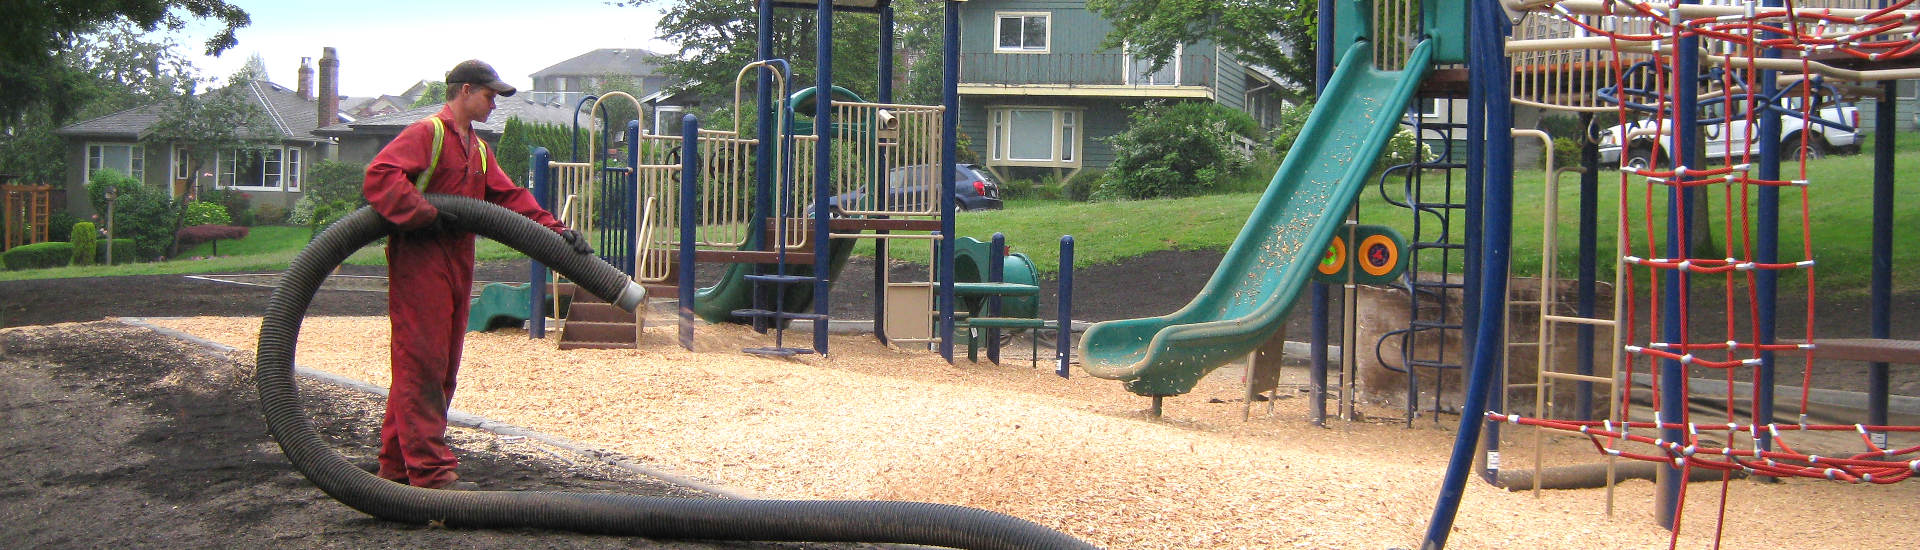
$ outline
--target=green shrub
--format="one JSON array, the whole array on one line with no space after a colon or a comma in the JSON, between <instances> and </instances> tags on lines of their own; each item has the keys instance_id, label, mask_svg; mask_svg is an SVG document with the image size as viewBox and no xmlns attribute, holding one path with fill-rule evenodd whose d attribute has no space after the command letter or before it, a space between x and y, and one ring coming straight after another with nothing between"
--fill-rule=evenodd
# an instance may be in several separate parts
<instances>
[{"instance_id":1,"label":"green shrub","mask_svg":"<svg viewBox=\"0 0 1920 550\"><path fill-rule=\"evenodd\" d=\"M1085 202L1091 200L1095 191L1098 190L1105 175L1105 171L1097 169L1080 170L1063 183L1062 196L1067 200L1078 202Z\"/></svg>"},{"instance_id":2,"label":"green shrub","mask_svg":"<svg viewBox=\"0 0 1920 550\"><path fill-rule=\"evenodd\" d=\"M334 161L318 161L309 168L308 179L302 187L302 201L311 198L321 204L334 201L344 201L357 205L364 203L363 188L367 166L363 164ZM505 154L496 152L497 157Z\"/></svg>"},{"instance_id":3,"label":"green shrub","mask_svg":"<svg viewBox=\"0 0 1920 550\"><path fill-rule=\"evenodd\" d=\"M333 201L332 203L321 205L314 208L308 224L311 230L309 240L317 236L333 224L359 207L346 201Z\"/></svg>"},{"instance_id":4,"label":"green shrub","mask_svg":"<svg viewBox=\"0 0 1920 550\"><path fill-rule=\"evenodd\" d=\"M58 210L49 215L49 241L70 241L70 232L74 225L82 220L63 210Z\"/></svg>"},{"instance_id":5,"label":"green shrub","mask_svg":"<svg viewBox=\"0 0 1920 550\"><path fill-rule=\"evenodd\" d=\"M1582 153L1582 147L1578 140L1567 137L1554 137L1553 141L1553 158L1556 169L1563 167L1578 167L1583 166L1581 161Z\"/></svg>"},{"instance_id":6,"label":"green shrub","mask_svg":"<svg viewBox=\"0 0 1920 550\"><path fill-rule=\"evenodd\" d=\"M138 260L136 256L127 252L134 249L134 243L132 239L117 238L110 241L113 247L113 265L132 263ZM101 245L96 248L95 263L106 265L107 246Z\"/></svg>"},{"instance_id":7,"label":"green shrub","mask_svg":"<svg viewBox=\"0 0 1920 550\"><path fill-rule=\"evenodd\" d=\"M118 189L111 226L114 236L133 239L133 257L146 258L158 257L171 240L175 221L175 206L163 190L146 186L134 179L110 170L101 170L94 173L88 185L89 199L96 211L105 216L107 212L106 189ZM116 258L126 251L116 249Z\"/></svg>"},{"instance_id":8,"label":"green shrub","mask_svg":"<svg viewBox=\"0 0 1920 550\"><path fill-rule=\"evenodd\" d=\"M1108 170L1106 182L1118 196L1131 199L1195 196L1215 190L1238 175L1252 161L1252 154L1239 141L1261 137L1259 125L1245 113L1210 102L1183 102L1169 105L1151 102L1131 112L1129 129L1108 139L1113 146L1115 158Z\"/></svg>"},{"instance_id":9,"label":"green shrub","mask_svg":"<svg viewBox=\"0 0 1920 550\"><path fill-rule=\"evenodd\" d=\"M277 204L265 203L254 207L252 214L255 223L261 225L271 225L284 223L288 214L287 209Z\"/></svg>"},{"instance_id":10,"label":"green shrub","mask_svg":"<svg viewBox=\"0 0 1920 550\"><path fill-rule=\"evenodd\" d=\"M207 223L230 223L235 225L250 226L256 224L251 206L251 195L245 192L228 189L205 191L200 196L200 202L215 204L222 206L230 218L225 222L204 222ZM188 214L187 225L196 225L191 209Z\"/></svg>"},{"instance_id":11,"label":"green shrub","mask_svg":"<svg viewBox=\"0 0 1920 550\"><path fill-rule=\"evenodd\" d=\"M73 243L54 241L17 246L0 254L0 261L9 270L38 269L67 266L71 260L73 249Z\"/></svg>"},{"instance_id":12,"label":"green shrub","mask_svg":"<svg viewBox=\"0 0 1920 550\"><path fill-rule=\"evenodd\" d=\"M72 248L70 259L72 265L86 266L95 264L98 235L94 224L90 222L78 222L71 226L70 232Z\"/></svg>"},{"instance_id":13,"label":"green shrub","mask_svg":"<svg viewBox=\"0 0 1920 550\"><path fill-rule=\"evenodd\" d=\"M312 195L304 195L295 201L294 205L287 213L285 221L288 225L303 226L311 225L313 213L319 200Z\"/></svg>"},{"instance_id":14,"label":"green shrub","mask_svg":"<svg viewBox=\"0 0 1920 550\"><path fill-rule=\"evenodd\" d=\"M232 220L225 206L221 204L204 201L186 203L185 219L183 225L188 226L211 225L230 225Z\"/></svg>"},{"instance_id":15,"label":"green shrub","mask_svg":"<svg viewBox=\"0 0 1920 550\"><path fill-rule=\"evenodd\" d=\"M1000 187L1001 197L1004 199L1016 199L1031 198L1035 185L1033 181L1022 179L1016 179L1001 183Z\"/></svg>"},{"instance_id":16,"label":"green shrub","mask_svg":"<svg viewBox=\"0 0 1920 550\"><path fill-rule=\"evenodd\" d=\"M1313 109L1314 102L1308 101L1299 104L1282 107L1280 111L1278 125L1274 132L1274 136L1271 142L1271 146L1281 160L1283 160L1302 130Z\"/></svg>"}]
</instances>

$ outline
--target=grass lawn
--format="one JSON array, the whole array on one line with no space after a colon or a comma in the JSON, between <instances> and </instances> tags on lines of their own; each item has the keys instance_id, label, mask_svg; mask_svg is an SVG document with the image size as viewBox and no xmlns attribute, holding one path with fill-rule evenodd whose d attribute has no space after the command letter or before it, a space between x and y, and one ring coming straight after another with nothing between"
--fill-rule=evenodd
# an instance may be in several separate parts
<instances>
[{"instance_id":1,"label":"grass lawn","mask_svg":"<svg viewBox=\"0 0 1920 550\"><path fill-rule=\"evenodd\" d=\"M1070 233L1075 237L1077 264L1084 266L1113 262L1154 251L1174 249L1226 249L1239 233L1260 193L1246 192L1177 199L1081 203L1057 201L1011 200L1003 211L961 212L956 219L957 234L987 240L994 231L1006 233L1013 250L1029 254L1044 273L1056 270L1059 236ZM1810 161L1811 203L1807 204L1822 291L1865 292L1870 277L1872 156L1863 154ZM233 271L271 271L283 269L308 236L305 227L255 227L246 240L220 242L221 257L123 266L0 272L0 280L14 279ZM1518 275L1539 271L1547 176L1538 170L1515 174L1513 271ZM1561 276L1573 276L1577 238L1578 174L1563 174L1558 199ZM1383 186L1371 183L1361 196L1360 220L1392 226L1413 238L1411 215L1382 198ZM1599 240L1603 257L1612 253L1621 185L1619 172L1603 170L1600 177ZM1786 261L1802 259L1801 189L1782 190L1781 258ZM1665 188L1654 189L1654 234L1651 239L1639 228L1634 234L1636 254L1647 257L1664 236ZM1908 135L1896 156L1896 174L1920 174L1920 141ZM1727 197L1723 186L1715 188L1708 209L1716 241L1726 234ZM894 241L892 257L924 263L930 255L926 241ZM1647 186L1630 182L1628 216L1644 221ZM476 252L480 260L510 259L521 255L497 243L482 239ZM1894 243L1920 243L1920 225L1906 218L1895 223ZM1895 245L1893 262L1896 266L1920 264L1920 247ZM380 247L370 247L349 258L349 264L378 265L385 263ZM1732 195L1734 209L1752 212L1757 195L1747 197ZM1896 291L1920 291L1920 280L1896 280ZM1397 178L1384 185L1384 192L1404 198L1404 187ZM1791 292L1801 285L1796 276L1783 277L1783 291ZM872 240L863 240L854 253L872 256ZM203 244L184 257L209 255L212 247ZM1430 216L1423 239L1434 239ZM1603 281L1611 278L1611 265L1602 265ZM1456 241L1466 228L1454 223ZM1437 260L1428 259L1427 269L1438 268ZM1873 150L1870 135L1863 150ZM1744 220L1735 217L1735 233Z\"/></svg>"}]
</instances>

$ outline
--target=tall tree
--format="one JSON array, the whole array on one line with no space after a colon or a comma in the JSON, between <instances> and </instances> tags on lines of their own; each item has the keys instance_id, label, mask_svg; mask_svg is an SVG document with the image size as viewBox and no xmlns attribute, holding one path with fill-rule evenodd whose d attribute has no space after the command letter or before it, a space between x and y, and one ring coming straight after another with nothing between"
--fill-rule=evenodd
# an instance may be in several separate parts
<instances>
[{"instance_id":1,"label":"tall tree","mask_svg":"<svg viewBox=\"0 0 1920 550\"><path fill-rule=\"evenodd\" d=\"M37 102L26 106L10 121L0 121L0 173L22 177L24 181L43 183L62 182L67 171L64 140L53 132L70 120L91 118L176 96L181 88L193 82L193 68L166 34L144 32L131 23L117 22L98 26L67 41L50 59L61 67L50 72L70 77L71 104Z\"/></svg>"},{"instance_id":2,"label":"tall tree","mask_svg":"<svg viewBox=\"0 0 1920 550\"><path fill-rule=\"evenodd\" d=\"M1170 61L1178 46L1208 40L1218 43L1236 55L1242 62L1271 70L1285 80L1286 94L1294 98L1304 97L1307 88L1314 82L1317 15L1315 0L1279 0L1266 2L1250 0L1087 0L1088 8L1113 22L1115 27L1103 41L1103 47L1125 48L1133 54L1155 60L1155 70Z\"/></svg>"},{"instance_id":3,"label":"tall tree","mask_svg":"<svg viewBox=\"0 0 1920 550\"><path fill-rule=\"evenodd\" d=\"M218 156L277 141L278 131L270 126L267 113L251 98L254 81L235 79L229 85L198 94L188 93L162 104L158 119L149 129L144 141L160 147L176 147L186 152L192 163L193 174L205 174Z\"/></svg>"},{"instance_id":4,"label":"tall tree","mask_svg":"<svg viewBox=\"0 0 1920 550\"><path fill-rule=\"evenodd\" d=\"M278 130L271 127L265 110L252 100L254 80L236 78L226 86L195 95L192 90L162 105L159 118L148 130L145 141L164 150L170 146L183 150L191 161L193 175L206 173L216 158L223 154L240 158L239 153L255 149L258 145L274 143L280 136ZM198 195L197 187L190 187L187 191L176 196L176 201L183 203ZM175 233L181 228L186 208L176 208ZM177 252L177 240L168 245L169 257ZM246 76L244 69L239 76Z\"/></svg>"},{"instance_id":5,"label":"tall tree","mask_svg":"<svg viewBox=\"0 0 1920 550\"><path fill-rule=\"evenodd\" d=\"M108 23L125 22L145 31L182 29L190 18L214 18L226 25L204 44L207 55L216 55L236 44L235 31L251 22L245 11L222 0L121 0L110 2L91 0L9 1L0 20L0 127L13 126L32 105L42 104L53 107L49 114L56 124L66 121L89 99L85 93L89 74L59 60L59 53L79 36Z\"/></svg>"}]
</instances>

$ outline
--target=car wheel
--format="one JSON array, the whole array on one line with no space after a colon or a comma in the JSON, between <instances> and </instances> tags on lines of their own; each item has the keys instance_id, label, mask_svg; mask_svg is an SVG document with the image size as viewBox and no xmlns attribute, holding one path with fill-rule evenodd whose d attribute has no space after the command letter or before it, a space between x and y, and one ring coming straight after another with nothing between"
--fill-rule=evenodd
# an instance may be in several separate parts
<instances>
[{"instance_id":1,"label":"car wheel","mask_svg":"<svg viewBox=\"0 0 1920 550\"><path fill-rule=\"evenodd\" d=\"M1807 140L1803 152L1801 140L1797 136L1789 138L1783 142L1780 148L1782 161L1796 161L1802 157L1804 151L1804 158L1811 160L1824 158L1829 150L1823 139L1814 137Z\"/></svg>"},{"instance_id":2,"label":"car wheel","mask_svg":"<svg viewBox=\"0 0 1920 550\"><path fill-rule=\"evenodd\" d=\"M1631 170L1637 170L1652 167L1656 162L1656 158L1651 148L1646 145L1637 145L1628 149L1623 162L1623 168Z\"/></svg>"}]
</instances>

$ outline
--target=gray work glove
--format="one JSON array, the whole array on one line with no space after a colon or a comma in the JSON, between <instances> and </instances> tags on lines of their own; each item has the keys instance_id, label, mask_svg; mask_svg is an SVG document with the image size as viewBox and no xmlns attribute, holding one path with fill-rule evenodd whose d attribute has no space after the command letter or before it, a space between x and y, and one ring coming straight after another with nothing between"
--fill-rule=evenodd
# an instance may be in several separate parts
<instances>
[{"instance_id":1,"label":"gray work glove","mask_svg":"<svg viewBox=\"0 0 1920 550\"><path fill-rule=\"evenodd\" d=\"M577 253L583 255L589 255L594 253L593 249L582 234L576 230L572 229L564 229L559 234L562 239Z\"/></svg>"}]
</instances>

